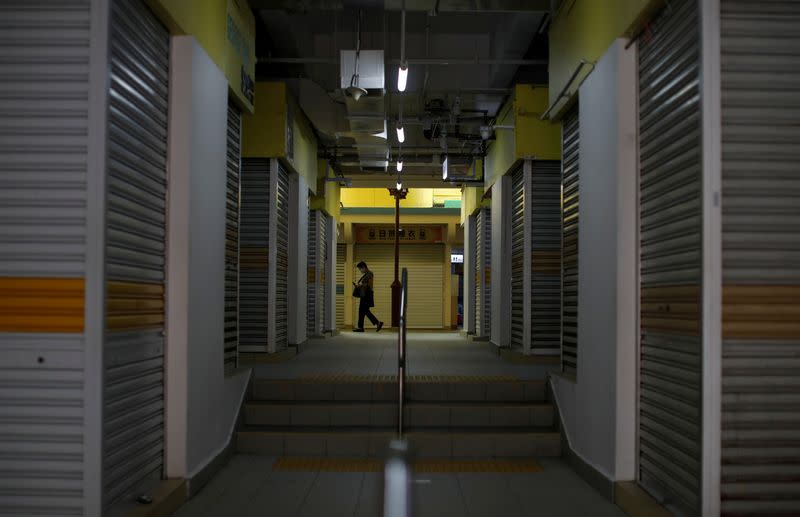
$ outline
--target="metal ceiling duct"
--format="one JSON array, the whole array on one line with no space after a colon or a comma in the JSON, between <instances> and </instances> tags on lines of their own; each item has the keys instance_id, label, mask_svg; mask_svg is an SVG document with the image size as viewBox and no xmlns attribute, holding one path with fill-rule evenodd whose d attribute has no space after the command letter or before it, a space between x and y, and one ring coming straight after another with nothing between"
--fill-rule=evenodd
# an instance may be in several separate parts
<instances>
[{"instance_id":1,"label":"metal ceiling duct","mask_svg":"<svg viewBox=\"0 0 800 517\"><path fill-rule=\"evenodd\" d=\"M355 142L355 146L363 156L361 164L364 171L386 171L388 166L389 151L385 109L384 68L384 54L382 50L360 50L358 58L358 87L367 91L357 99L349 94L344 98L350 127L349 135ZM340 59L341 79L341 88L346 90L351 86L356 70L356 50L342 50ZM375 144L382 144L381 152L376 153Z\"/></svg>"}]
</instances>

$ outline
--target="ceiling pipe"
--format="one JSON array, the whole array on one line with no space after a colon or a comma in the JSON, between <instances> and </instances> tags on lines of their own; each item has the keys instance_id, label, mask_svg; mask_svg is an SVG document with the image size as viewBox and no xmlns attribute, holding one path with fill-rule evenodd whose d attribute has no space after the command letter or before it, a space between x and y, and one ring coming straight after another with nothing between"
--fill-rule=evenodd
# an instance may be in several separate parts
<instances>
[{"instance_id":1,"label":"ceiling pipe","mask_svg":"<svg viewBox=\"0 0 800 517\"><path fill-rule=\"evenodd\" d=\"M419 104L419 111L422 112L424 108L426 95L428 88L430 72L430 66L425 64L425 70L423 84L418 100ZM426 16L425 33L425 57L429 59L430 53L430 13Z\"/></svg>"},{"instance_id":2,"label":"ceiling pipe","mask_svg":"<svg viewBox=\"0 0 800 517\"><path fill-rule=\"evenodd\" d=\"M539 66L548 64L547 60L537 59L503 59L481 58L409 58L405 60L408 65L441 66L463 66L468 65L485 66ZM338 65L340 60L333 58L299 57L298 58L286 57L274 57L269 56L257 58L258 64L309 64ZM401 59L390 59L386 62L391 65L399 65L404 61Z\"/></svg>"}]
</instances>

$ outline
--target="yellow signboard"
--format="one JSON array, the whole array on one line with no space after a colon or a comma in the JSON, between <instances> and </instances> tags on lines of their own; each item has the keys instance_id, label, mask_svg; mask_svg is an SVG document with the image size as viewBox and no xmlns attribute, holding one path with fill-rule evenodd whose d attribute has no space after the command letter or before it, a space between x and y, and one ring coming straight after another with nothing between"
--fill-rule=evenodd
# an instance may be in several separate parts
<instances>
[{"instance_id":1,"label":"yellow signboard","mask_svg":"<svg viewBox=\"0 0 800 517\"><path fill-rule=\"evenodd\" d=\"M399 240L401 243L422 244L444 243L444 227L435 225L431 226L407 225L402 225ZM395 238L395 230L393 225L356 225L355 238L356 243L364 244L375 243L393 243Z\"/></svg>"}]
</instances>

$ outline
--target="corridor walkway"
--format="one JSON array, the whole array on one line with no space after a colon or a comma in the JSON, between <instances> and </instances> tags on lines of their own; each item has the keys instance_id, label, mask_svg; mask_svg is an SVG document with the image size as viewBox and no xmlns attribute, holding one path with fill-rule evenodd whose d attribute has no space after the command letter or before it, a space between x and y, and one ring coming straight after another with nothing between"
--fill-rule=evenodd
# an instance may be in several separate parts
<instances>
[{"instance_id":1,"label":"corridor walkway","mask_svg":"<svg viewBox=\"0 0 800 517\"><path fill-rule=\"evenodd\" d=\"M273 470L274 457L238 454L200 493L175 513L174 517L381 517L382 475L374 472L290 472ZM605 499L577 476L561 459L541 459L539 463L543 471L534 473L427 473L415 475L412 487L412 517L552 517L621 517L625 515L620 509Z\"/></svg>"},{"instance_id":2,"label":"corridor walkway","mask_svg":"<svg viewBox=\"0 0 800 517\"><path fill-rule=\"evenodd\" d=\"M307 471L282 469L273 456L238 453L203 490L176 513L175 517L186 517L377 516L381 515L382 476L380 472L341 472L321 471L310 467ZM477 516L622 516L622 512L583 481L560 458L536 458L538 472L422 472L415 474L412 487L413 517ZM298 356L291 356L282 362L270 363L254 360L242 366L253 367L255 379L288 379L308 377L395 375L397 366L397 333L389 332L356 334L345 332L332 338L311 340ZM500 356L485 342L469 341L456 333L436 332L409 332L409 375L512 377L520 379L540 379L558 366L530 363L519 364Z\"/></svg>"},{"instance_id":3,"label":"corridor walkway","mask_svg":"<svg viewBox=\"0 0 800 517\"><path fill-rule=\"evenodd\" d=\"M339 335L325 339L312 339L302 349L302 353L285 362L264 364L256 362L242 365L254 367L255 378L294 378L315 375L393 375L397 373L397 333L389 331L376 332L368 330L364 333L343 332ZM458 375L513 376L519 379L543 379L547 372L557 371L558 365L524 364L513 363L497 355L488 342L470 341L455 332L436 332L408 331L408 375L433 375L454 376Z\"/></svg>"}]
</instances>

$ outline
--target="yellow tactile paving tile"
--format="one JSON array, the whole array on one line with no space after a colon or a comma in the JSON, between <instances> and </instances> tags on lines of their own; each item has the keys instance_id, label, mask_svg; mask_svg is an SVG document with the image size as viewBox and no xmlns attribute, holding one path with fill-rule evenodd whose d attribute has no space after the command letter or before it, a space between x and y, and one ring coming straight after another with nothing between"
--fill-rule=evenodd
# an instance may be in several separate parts
<instances>
[{"instance_id":1,"label":"yellow tactile paving tile","mask_svg":"<svg viewBox=\"0 0 800 517\"><path fill-rule=\"evenodd\" d=\"M524 473L539 472L543 470L537 462L531 459L515 460L510 459L470 460L425 459L412 462L412 469L418 473ZM368 458L318 458L296 457L280 457L273 464L273 470L284 471L329 472L382 472L384 465L383 460Z\"/></svg>"},{"instance_id":2,"label":"yellow tactile paving tile","mask_svg":"<svg viewBox=\"0 0 800 517\"><path fill-rule=\"evenodd\" d=\"M263 353L240 353L239 358L241 363L279 363L286 362L296 357L297 355L296 351L290 349L271 354Z\"/></svg>"}]
</instances>

